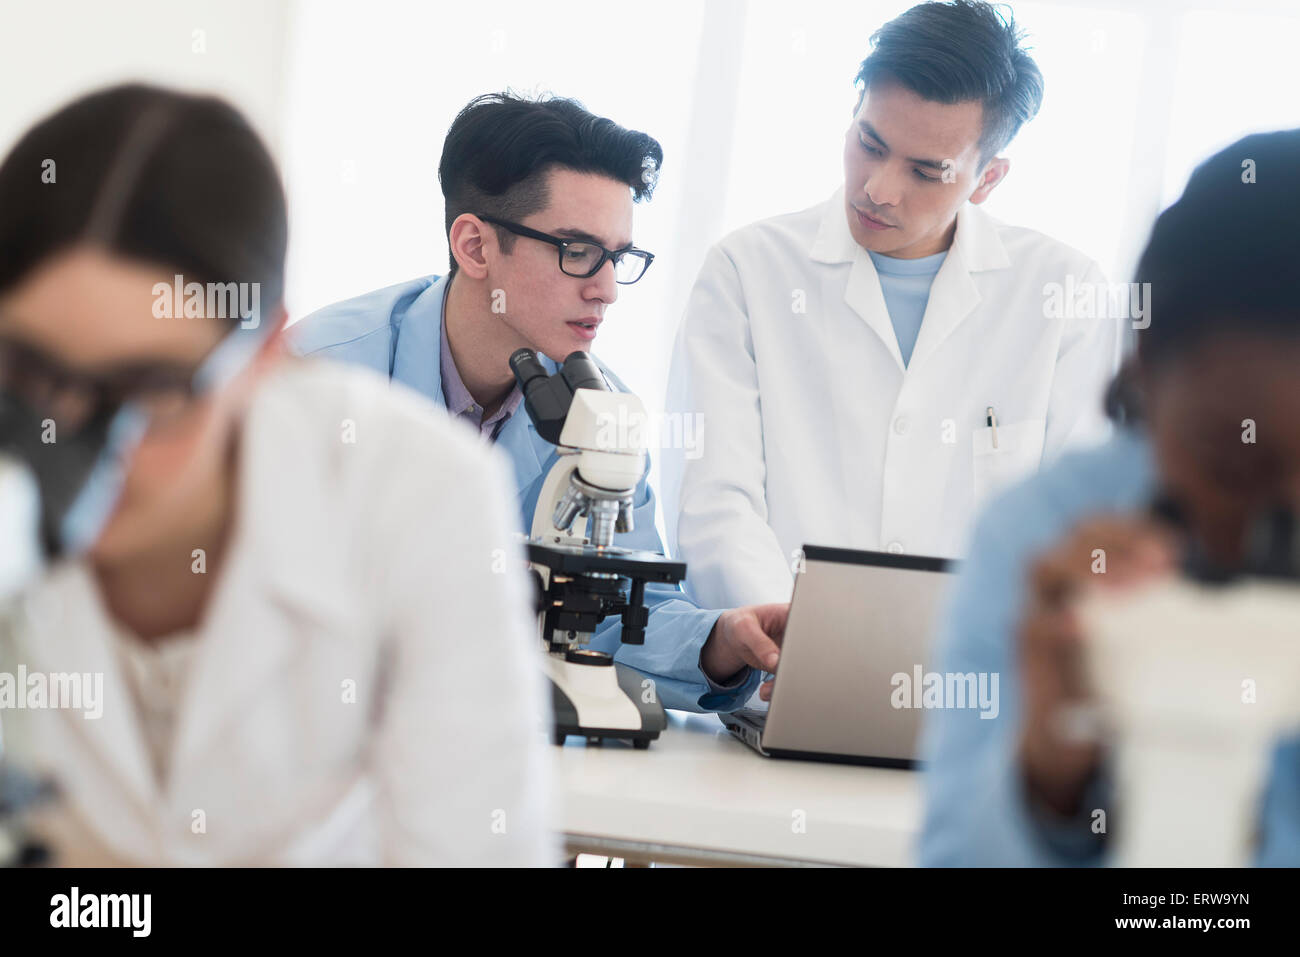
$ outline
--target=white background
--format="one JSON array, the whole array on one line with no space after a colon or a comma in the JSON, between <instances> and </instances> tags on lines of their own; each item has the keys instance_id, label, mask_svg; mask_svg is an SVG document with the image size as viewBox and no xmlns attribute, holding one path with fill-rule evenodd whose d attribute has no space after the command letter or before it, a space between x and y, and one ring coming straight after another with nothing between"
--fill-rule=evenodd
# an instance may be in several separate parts
<instances>
[{"instance_id":1,"label":"white background","mask_svg":"<svg viewBox=\"0 0 1300 957\"><path fill-rule=\"evenodd\" d=\"M282 163L292 212L288 305L296 317L340 298L446 268L442 202L435 175L442 139L455 112L477 93L496 90L553 91L660 139L666 154L659 190L637 213L636 242L659 256L645 280L623 290L595 349L654 410L660 407L674 330L705 250L725 232L755 219L813 205L839 183L842 139L856 95L852 81L873 29L911 4L865 0L666 0L660 3L439 3L396 0L131 0L109 4L86 0L0 0L0 147L6 149L28 124L80 92L124 79L144 79L222 93L247 111ZM1176 196L1195 162L1248 131L1300 125L1300 0L1209 0L1205 2L1078 0L1013 5L1047 81L1044 109L1009 148L1013 173L989 201L994 216L1047 231L1098 258L1113 280L1127 278L1154 214Z\"/></svg>"}]
</instances>

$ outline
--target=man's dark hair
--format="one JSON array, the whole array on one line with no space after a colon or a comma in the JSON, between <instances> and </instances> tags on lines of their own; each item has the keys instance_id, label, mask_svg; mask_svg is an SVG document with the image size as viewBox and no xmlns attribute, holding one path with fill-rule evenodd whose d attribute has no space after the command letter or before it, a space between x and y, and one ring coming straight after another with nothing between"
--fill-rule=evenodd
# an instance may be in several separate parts
<instances>
[{"instance_id":1,"label":"man's dark hair","mask_svg":"<svg viewBox=\"0 0 1300 957\"><path fill-rule=\"evenodd\" d=\"M0 166L0 293L10 289L53 254L84 242L93 242L116 254L173 267L188 280L202 283L257 282L263 310L282 302L287 237L286 204L278 172L262 141L237 110L220 99L133 84L114 87L78 99L37 124L20 139ZM42 181L49 160L53 161L51 181Z\"/></svg>"},{"instance_id":2,"label":"man's dark hair","mask_svg":"<svg viewBox=\"0 0 1300 957\"><path fill-rule=\"evenodd\" d=\"M983 131L979 142L982 162L992 157L1010 142L1024 123L1036 116L1043 98L1044 82L1039 68L1020 44L1023 37L1009 12L1005 18L994 4L965 0L944 3L928 2L913 7L878 29L870 39L872 51L862 63L855 80L865 89L878 75L887 74L924 99L946 104L977 100L983 103Z\"/></svg>"},{"instance_id":3,"label":"man's dark hair","mask_svg":"<svg viewBox=\"0 0 1300 957\"><path fill-rule=\"evenodd\" d=\"M1135 280L1150 283L1149 326L1138 333L1139 363L1148 368L1177 357L1214 336L1250 334L1300 336L1300 129L1248 135L1205 161L1193 172L1181 197L1159 216L1138 265Z\"/></svg>"},{"instance_id":4,"label":"man's dark hair","mask_svg":"<svg viewBox=\"0 0 1300 957\"><path fill-rule=\"evenodd\" d=\"M479 95L459 112L448 131L439 166L439 177L445 201L445 226L449 239L452 223L462 214L486 215L517 222L549 205L545 175L555 167L602 175L630 186L635 200L649 199L663 158L661 144L645 133L626 129L609 119L593 115L575 100L549 96L533 99L507 92ZM511 251L516 236L497 227L502 249ZM450 273L457 271L455 257L450 257Z\"/></svg>"}]
</instances>

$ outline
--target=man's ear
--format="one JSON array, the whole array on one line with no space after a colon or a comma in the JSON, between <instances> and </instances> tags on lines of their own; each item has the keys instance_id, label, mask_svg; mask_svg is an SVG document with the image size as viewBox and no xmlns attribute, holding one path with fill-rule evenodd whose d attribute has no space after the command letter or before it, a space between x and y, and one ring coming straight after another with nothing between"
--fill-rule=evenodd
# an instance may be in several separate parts
<instances>
[{"instance_id":1,"label":"man's ear","mask_svg":"<svg viewBox=\"0 0 1300 957\"><path fill-rule=\"evenodd\" d=\"M453 221L449 234L449 243L451 252L457 263L459 270L474 279L482 279L486 277L488 267L487 256L498 249L496 234L487 224L472 214L463 213Z\"/></svg>"},{"instance_id":2,"label":"man's ear","mask_svg":"<svg viewBox=\"0 0 1300 957\"><path fill-rule=\"evenodd\" d=\"M977 205L985 201L995 188L1006 176L1009 171L1010 161L1003 157L994 157L987 165L981 177L980 182L969 198L970 202Z\"/></svg>"}]
</instances>

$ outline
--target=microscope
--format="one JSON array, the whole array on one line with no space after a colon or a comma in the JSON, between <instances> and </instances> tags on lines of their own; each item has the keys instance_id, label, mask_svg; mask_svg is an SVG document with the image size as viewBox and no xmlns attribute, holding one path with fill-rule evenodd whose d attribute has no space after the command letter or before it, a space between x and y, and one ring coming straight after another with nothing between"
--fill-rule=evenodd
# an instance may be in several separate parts
<instances>
[{"instance_id":1,"label":"microscope","mask_svg":"<svg viewBox=\"0 0 1300 957\"><path fill-rule=\"evenodd\" d=\"M1254 855L1261 800L1273 748L1280 739L1300 732L1300 543L1294 515L1282 508L1264 515L1252 525L1245 562L1231 570L1215 564L1194 541L1183 558L1181 576L1131 594L1093 594L1080 609L1089 678L1100 703L1100 715L1110 740L1116 789L1114 864L1121 866L1248 866Z\"/></svg>"},{"instance_id":2,"label":"microscope","mask_svg":"<svg viewBox=\"0 0 1300 957\"><path fill-rule=\"evenodd\" d=\"M526 550L537 589L540 633L553 694L555 744L562 745L570 733L596 744L607 738L630 740L635 748L646 749L666 726L666 715L650 679L614 661L612 655L586 647L599 624L610 615L622 616L621 642L643 645L648 617L644 590L648 583L677 584L685 578L686 565L654 552L622 548L614 544L615 534L633 531L633 498L646 464L645 443L637 424L647 421L643 404L633 395L611 391L593 360L584 351L573 352L551 376L532 350L520 349L510 357L510 366L523 394L527 411L540 436L557 446L559 458L546 477L537 502Z\"/></svg>"}]
</instances>

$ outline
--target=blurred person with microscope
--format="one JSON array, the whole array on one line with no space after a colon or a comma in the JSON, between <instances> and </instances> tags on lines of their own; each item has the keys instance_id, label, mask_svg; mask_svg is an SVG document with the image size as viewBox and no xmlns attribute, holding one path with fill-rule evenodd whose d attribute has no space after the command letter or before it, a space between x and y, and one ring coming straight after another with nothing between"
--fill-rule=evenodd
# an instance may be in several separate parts
<instances>
[{"instance_id":1,"label":"blurred person with microscope","mask_svg":"<svg viewBox=\"0 0 1300 957\"><path fill-rule=\"evenodd\" d=\"M1248 862L1294 866L1300 863L1300 647L1295 639L1300 581L1300 377L1300 177L1300 129L1247 136L1198 166L1180 199L1159 216L1138 267L1137 281L1151 284L1152 320L1139 334L1136 360L1112 391L1113 414L1127 423L1106 446L1073 455L996 499L980 518L937 651L942 673L1000 673L1005 700L994 722L962 709L932 711L925 737L928 795L920 858L929 865L1050 865L1129 862L1115 845L1144 849L1143 864ZM1162 609L1128 619L1133 625L1107 641L1102 610ZM1258 787L1239 779L1251 763L1235 742L1259 736ZM1259 708L1276 714L1273 736L1260 735ZM1242 690L1258 681L1258 699ZM1218 800L1236 790L1235 805Z\"/></svg>"},{"instance_id":2,"label":"blurred person with microscope","mask_svg":"<svg viewBox=\"0 0 1300 957\"><path fill-rule=\"evenodd\" d=\"M284 195L271 156L241 114L217 99L124 85L82 98L32 127L0 167L0 464L33 479L40 505L30 524L52 563L3 607L0 622L0 677L29 676L0 702L5 765L54 783L58 798L31 811L30 831L56 864L207 865L546 864L556 859L549 831L549 771L537 719L543 708L521 552L513 539L504 461L452 426L426 402L367 372L290 358L280 348L287 227ZM32 696L35 678L51 692L95 677L86 695ZM493 551L518 559L492 568Z\"/></svg>"}]
</instances>

